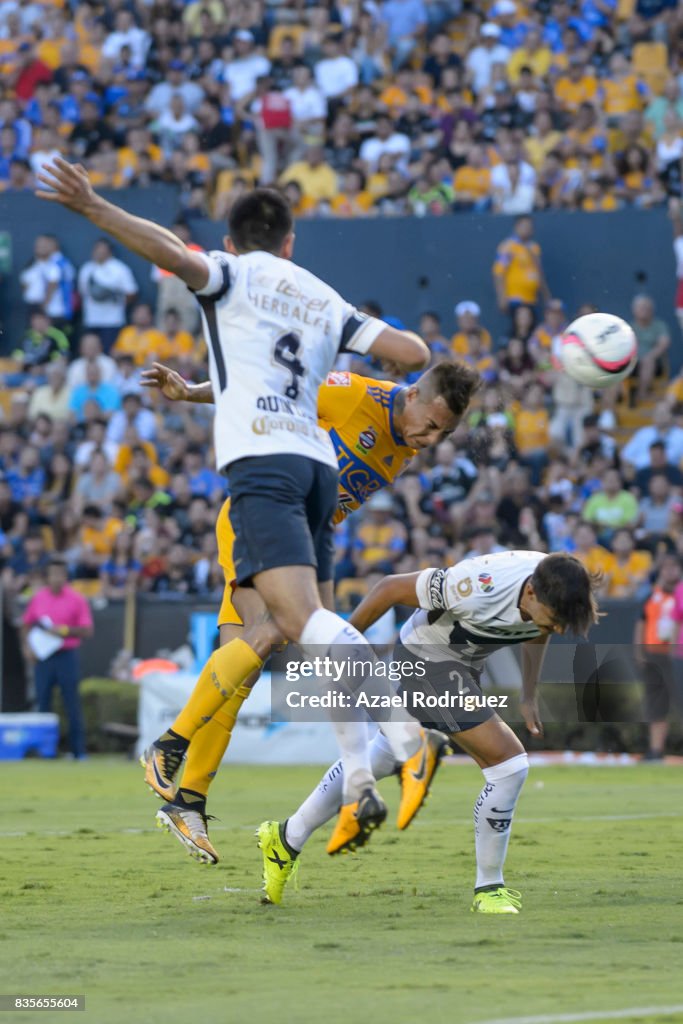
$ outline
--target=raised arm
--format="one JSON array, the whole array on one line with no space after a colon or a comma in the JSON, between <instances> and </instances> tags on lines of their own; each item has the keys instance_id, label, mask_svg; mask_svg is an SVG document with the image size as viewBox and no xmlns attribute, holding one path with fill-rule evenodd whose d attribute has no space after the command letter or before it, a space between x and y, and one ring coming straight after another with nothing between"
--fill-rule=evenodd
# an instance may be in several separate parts
<instances>
[{"instance_id":1,"label":"raised arm","mask_svg":"<svg viewBox=\"0 0 683 1024\"><path fill-rule=\"evenodd\" d=\"M142 371L140 381L142 386L151 389L158 389L167 398L172 401L183 401L200 404L214 404L214 397L211 382L207 381L197 384L186 381L178 372L158 362L153 362L152 367Z\"/></svg>"},{"instance_id":2,"label":"raised arm","mask_svg":"<svg viewBox=\"0 0 683 1024\"><path fill-rule=\"evenodd\" d=\"M351 624L362 633L379 619L391 608L397 605L404 605L410 607L419 607L416 585L420 572L396 575L386 577L375 585L363 599L354 611L350 619Z\"/></svg>"},{"instance_id":3,"label":"raised arm","mask_svg":"<svg viewBox=\"0 0 683 1024\"><path fill-rule=\"evenodd\" d=\"M428 346L416 333L386 326L373 342L370 348L370 352L381 359L386 360L390 369L398 370L397 376L423 369L430 363L430 352Z\"/></svg>"},{"instance_id":4,"label":"raised arm","mask_svg":"<svg viewBox=\"0 0 683 1024\"><path fill-rule=\"evenodd\" d=\"M209 266L201 254L188 249L182 241L170 231L153 222L130 214L96 194L92 188L86 171L81 164L72 165L57 156L53 163L36 177L43 187L36 191L37 197L52 202L56 202L83 216L100 229L113 237L129 250L143 257L159 267L179 277L193 290L204 289L209 279Z\"/></svg>"}]
</instances>

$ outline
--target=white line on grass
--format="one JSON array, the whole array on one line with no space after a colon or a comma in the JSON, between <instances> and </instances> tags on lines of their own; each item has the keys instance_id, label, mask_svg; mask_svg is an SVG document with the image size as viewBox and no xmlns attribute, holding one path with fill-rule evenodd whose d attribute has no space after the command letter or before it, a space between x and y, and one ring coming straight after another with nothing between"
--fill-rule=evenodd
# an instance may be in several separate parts
<instances>
[{"instance_id":1,"label":"white line on grass","mask_svg":"<svg viewBox=\"0 0 683 1024\"><path fill-rule=\"evenodd\" d=\"M584 1012L579 1013L542 1015L508 1018L501 1018L479 1022L475 1024L579 1024L583 1022L632 1019L653 1016L665 1017L683 1012L683 1004L668 1006L658 1006L625 1008L620 1010Z\"/></svg>"},{"instance_id":2,"label":"white line on grass","mask_svg":"<svg viewBox=\"0 0 683 1024\"><path fill-rule=\"evenodd\" d=\"M531 824L560 824L564 822L610 822L673 819L680 819L682 814L674 812L664 812L657 814L649 813L625 815L588 815L576 816L560 814L553 817L521 817L515 819L515 826ZM86 836L90 834L107 835L136 835L156 833L159 829L151 827L150 828L100 829L90 829L85 833L74 830L33 829L25 831L0 831L0 838L23 838L30 835L55 837L74 835ZM428 820L424 819L415 821L412 827L425 828L444 825L454 825L465 826L471 824L471 818L456 818L448 819L441 818ZM235 831L255 831L257 824L249 825L212 825L212 832Z\"/></svg>"}]
</instances>

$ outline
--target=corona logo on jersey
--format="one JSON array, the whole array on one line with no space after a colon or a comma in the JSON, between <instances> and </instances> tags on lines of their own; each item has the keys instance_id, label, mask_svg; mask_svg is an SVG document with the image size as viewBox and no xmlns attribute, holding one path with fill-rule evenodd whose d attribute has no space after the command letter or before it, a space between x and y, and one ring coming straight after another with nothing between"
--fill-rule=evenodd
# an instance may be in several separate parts
<instances>
[{"instance_id":1,"label":"corona logo on jersey","mask_svg":"<svg viewBox=\"0 0 683 1024\"><path fill-rule=\"evenodd\" d=\"M478 575L478 580L480 588L484 593L488 593L494 590L494 585L493 580L490 574L486 573L482 573Z\"/></svg>"}]
</instances>

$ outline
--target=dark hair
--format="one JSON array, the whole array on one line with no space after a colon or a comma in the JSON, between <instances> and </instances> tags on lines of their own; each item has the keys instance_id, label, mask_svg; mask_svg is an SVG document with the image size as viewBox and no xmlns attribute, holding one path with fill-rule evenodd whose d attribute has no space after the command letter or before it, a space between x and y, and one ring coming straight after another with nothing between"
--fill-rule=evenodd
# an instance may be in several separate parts
<instances>
[{"instance_id":1,"label":"dark hair","mask_svg":"<svg viewBox=\"0 0 683 1024\"><path fill-rule=\"evenodd\" d=\"M443 397L450 411L458 417L462 416L466 410L473 395L481 385L482 380L477 372L464 364L455 361L439 363L426 372L419 380L418 385L420 389L427 388L435 397L439 396Z\"/></svg>"},{"instance_id":2,"label":"dark hair","mask_svg":"<svg viewBox=\"0 0 683 1024\"><path fill-rule=\"evenodd\" d=\"M66 572L68 572L68 567L67 562L65 558L59 555L52 555L47 563L46 569L54 568L56 567L62 569Z\"/></svg>"},{"instance_id":3,"label":"dark hair","mask_svg":"<svg viewBox=\"0 0 683 1024\"><path fill-rule=\"evenodd\" d=\"M282 194L270 188L256 188L236 200L230 212L228 220L228 229L230 237L236 250L241 253L256 251L263 251L278 254L285 240L293 229L293 219L290 206Z\"/></svg>"},{"instance_id":4,"label":"dark hair","mask_svg":"<svg viewBox=\"0 0 683 1024\"><path fill-rule=\"evenodd\" d=\"M537 566L530 581L537 599L551 610L558 620L558 624L568 629L575 635L585 637L591 626L598 621L599 614L594 591L600 580L599 575L589 573L577 559L570 555L556 553L547 556Z\"/></svg>"}]
</instances>

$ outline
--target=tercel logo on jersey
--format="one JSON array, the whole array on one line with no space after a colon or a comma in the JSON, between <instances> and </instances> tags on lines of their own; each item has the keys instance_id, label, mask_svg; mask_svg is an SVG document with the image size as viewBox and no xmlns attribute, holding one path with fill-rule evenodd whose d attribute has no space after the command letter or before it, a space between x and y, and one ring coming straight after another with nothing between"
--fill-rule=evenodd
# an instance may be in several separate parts
<instances>
[{"instance_id":1,"label":"tercel logo on jersey","mask_svg":"<svg viewBox=\"0 0 683 1024\"><path fill-rule=\"evenodd\" d=\"M350 387L351 382L350 373L343 371L331 371L326 378L326 384L329 386L333 386Z\"/></svg>"},{"instance_id":2,"label":"tercel logo on jersey","mask_svg":"<svg viewBox=\"0 0 683 1024\"><path fill-rule=\"evenodd\" d=\"M375 445L377 441L377 433L374 428L370 427L360 433L358 445L356 446L356 450L360 450L362 452L371 450Z\"/></svg>"},{"instance_id":3,"label":"tercel logo on jersey","mask_svg":"<svg viewBox=\"0 0 683 1024\"><path fill-rule=\"evenodd\" d=\"M486 593L493 591L494 585L492 577L489 573L484 572L479 574L478 578L478 582L481 590Z\"/></svg>"}]
</instances>

